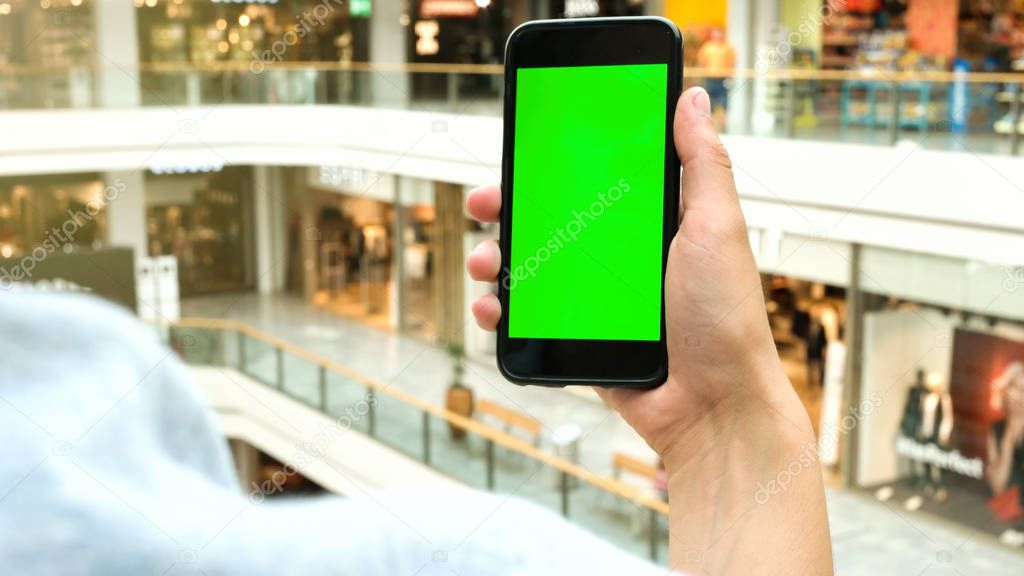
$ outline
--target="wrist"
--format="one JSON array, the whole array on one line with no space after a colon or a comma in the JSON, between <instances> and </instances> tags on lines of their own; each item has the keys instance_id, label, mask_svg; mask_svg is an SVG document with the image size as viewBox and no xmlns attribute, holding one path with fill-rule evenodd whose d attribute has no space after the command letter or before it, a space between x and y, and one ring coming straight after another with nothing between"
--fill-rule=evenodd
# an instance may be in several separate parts
<instances>
[{"instance_id":1,"label":"wrist","mask_svg":"<svg viewBox=\"0 0 1024 576\"><path fill-rule=\"evenodd\" d=\"M779 453L779 459L785 459L792 450L815 442L815 435L806 410L779 367L777 373L771 369L761 372L772 374L761 382L747 380L747 385L721 397L702 409L703 413L690 426L674 435L673 439L660 452L670 479L677 472L684 473L695 464L728 457L737 458L756 457L756 461L765 461L768 454Z\"/></svg>"},{"instance_id":2,"label":"wrist","mask_svg":"<svg viewBox=\"0 0 1024 576\"><path fill-rule=\"evenodd\" d=\"M690 438L674 447L665 457L670 509L670 530L672 534L672 565L684 570L720 573L735 557L735 550L778 549L785 545L792 558L765 559L762 555L752 554L740 563L746 573L788 573L777 566L792 559L797 565L815 565L817 573L827 574L828 530L824 504L823 483L816 441L806 413L787 382L782 380L793 400L741 398L735 400L735 407L718 406L694 426ZM781 531L765 534L762 526L777 526ZM723 540L734 544L718 546Z\"/></svg>"},{"instance_id":3,"label":"wrist","mask_svg":"<svg viewBox=\"0 0 1024 576\"><path fill-rule=\"evenodd\" d=\"M752 493L758 480L773 477L792 460L804 454L817 461L816 439L805 411L793 414L775 413L774 409L758 402L758 406L739 409L731 413L710 414L692 428L688 437L670 448L663 457L668 479L681 478L699 479L707 474L718 477L747 478Z\"/></svg>"}]
</instances>

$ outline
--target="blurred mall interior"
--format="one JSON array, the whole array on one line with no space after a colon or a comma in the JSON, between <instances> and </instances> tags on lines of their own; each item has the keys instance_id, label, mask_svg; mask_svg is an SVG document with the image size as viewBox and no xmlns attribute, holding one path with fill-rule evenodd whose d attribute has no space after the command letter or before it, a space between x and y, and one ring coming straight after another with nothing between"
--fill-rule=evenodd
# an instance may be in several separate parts
<instances>
[{"instance_id":1,"label":"blurred mall interior","mask_svg":"<svg viewBox=\"0 0 1024 576\"><path fill-rule=\"evenodd\" d=\"M245 491L272 484L266 498L354 490L336 469L358 471L362 490L414 482L456 482L537 501L636 555L667 562L667 511L654 452L588 390L540 390L509 385L495 369L495 338L474 325L468 304L493 288L466 278L463 258L478 242L497 236L497 226L473 223L463 211L468 189L500 180L503 45L513 28L530 19L659 14L674 21L685 34L685 85L705 85L716 99L715 115L729 149L778 351L818 433L838 570L842 574L1024 574L1024 518L985 482L988 444L1007 413L1003 389L1024 361L1024 116L1024 0L0 0L0 271L5 279L55 291L87 291L128 307L154 326L188 363L222 419ZM286 466L320 423L345 427L345 437L318 453L332 468ZM296 426L261 429L267 414L285 414Z\"/></svg>"}]
</instances>

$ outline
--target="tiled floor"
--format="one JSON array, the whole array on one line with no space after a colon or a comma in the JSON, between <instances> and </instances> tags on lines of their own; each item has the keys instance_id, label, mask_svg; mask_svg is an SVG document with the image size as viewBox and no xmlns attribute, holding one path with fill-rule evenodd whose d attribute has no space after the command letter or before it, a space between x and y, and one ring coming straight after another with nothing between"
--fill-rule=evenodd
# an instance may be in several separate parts
<instances>
[{"instance_id":1,"label":"tiled floor","mask_svg":"<svg viewBox=\"0 0 1024 576\"><path fill-rule=\"evenodd\" d=\"M863 492L830 490L828 496L831 525L838 573L846 576L900 574L935 576L944 575L999 575L1024 574L1024 551L1009 550L990 537L923 513L910 513L892 503L880 503ZM440 405L451 373L451 362L443 349L411 337L378 330L306 305L300 300L282 296L266 297L247 295L198 299L183 303L185 315L237 319L294 344L340 362L367 375ZM471 362L465 378L479 395L531 414L543 422L548 433L561 423L575 423L583 427L585 436L581 452L581 464L599 474L609 474L611 453L618 450L641 456L652 454L640 438L617 416L595 400L580 393L516 387L505 382L494 367ZM537 477L523 487L547 493L553 479ZM396 435L399 427L392 422Z\"/></svg>"}]
</instances>

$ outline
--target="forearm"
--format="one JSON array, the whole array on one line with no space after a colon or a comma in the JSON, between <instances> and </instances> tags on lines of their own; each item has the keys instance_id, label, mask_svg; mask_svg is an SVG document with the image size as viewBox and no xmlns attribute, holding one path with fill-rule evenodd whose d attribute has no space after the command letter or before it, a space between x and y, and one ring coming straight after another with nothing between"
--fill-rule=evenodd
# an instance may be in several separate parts
<instances>
[{"instance_id":1,"label":"forearm","mask_svg":"<svg viewBox=\"0 0 1024 576\"><path fill-rule=\"evenodd\" d=\"M686 573L793 575L824 575L833 573L831 551L822 477L813 433L802 406L775 409L758 400L737 400L737 405L746 405L742 412L730 413L730 407L722 407L721 413L704 419L690 431L689 446L698 446L669 463L670 542L671 568Z\"/></svg>"}]
</instances>

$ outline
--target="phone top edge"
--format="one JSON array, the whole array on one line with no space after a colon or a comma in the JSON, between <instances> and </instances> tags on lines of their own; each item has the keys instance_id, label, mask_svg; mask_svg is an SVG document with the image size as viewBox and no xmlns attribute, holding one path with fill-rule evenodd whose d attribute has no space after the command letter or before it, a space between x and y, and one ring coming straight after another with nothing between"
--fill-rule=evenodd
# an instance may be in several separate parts
<instances>
[{"instance_id":1,"label":"phone top edge","mask_svg":"<svg viewBox=\"0 0 1024 576\"><path fill-rule=\"evenodd\" d=\"M524 22L513 29L512 34L521 29L542 26L577 26L609 24L628 22L656 22L668 25L672 29L678 31L678 26L671 20L662 16L652 15L647 16L626 16L604 17L570 18L558 18L536 19Z\"/></svg>"},{"instance_id":2,"label":"phone top edge","mask_svg":"<svg viewBox=\"0 0 1024 576\"><path fill-rule=\"evenodd\" d=\"M664 25L672 34L675 41L682 45L682 35L678 27L673 21L661 16L623 16L618 17L569 18L563 19L540 19L527 21L517 26L508 36L505 47L506 60L512 44L522 32L537 29L575 27L588 27L613 25L634 22L658 23Z\"/></svg>"}]
</instances>

